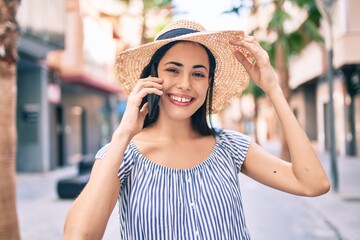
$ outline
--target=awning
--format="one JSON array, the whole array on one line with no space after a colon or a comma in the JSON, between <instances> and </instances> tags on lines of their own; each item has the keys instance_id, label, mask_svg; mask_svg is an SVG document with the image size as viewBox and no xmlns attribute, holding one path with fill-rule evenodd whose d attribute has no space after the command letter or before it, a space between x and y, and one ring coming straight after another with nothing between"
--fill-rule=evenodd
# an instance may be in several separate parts
<instances>
[{"instance_id":1,"label":"awning","mask_svg":"<svg viewBox=\"0 0 360 240\"><path fill-rule=\"evenodd\" d=\"M84 73L63 74L61 73L58 75L61 81L65 82L65 83L81 85L95 89L110 93L115 93L113 94L121 93L121 88L113 84L108 83L104 81L99 80L94 77L89 76Z\"/></svg>"},{"instance_id":2,"label":"awning","mask_svg":"<svg viewBox=\"0 0 360 240\"><path fill-rule=\"evenodd\" d=\"M75 66L71 68L65 68L62 64L63 50L58 50L56 51L52 51L47 53L46 59L44 63L47 67L56 72L59 77L63 82L71 84L76 84L81 85L95 89L110 93L121 93L122 91L120 87L114 83L112 83L106 79L102 79L102 78L88 71L80 66Z\"/></svg>"}]
</instances>

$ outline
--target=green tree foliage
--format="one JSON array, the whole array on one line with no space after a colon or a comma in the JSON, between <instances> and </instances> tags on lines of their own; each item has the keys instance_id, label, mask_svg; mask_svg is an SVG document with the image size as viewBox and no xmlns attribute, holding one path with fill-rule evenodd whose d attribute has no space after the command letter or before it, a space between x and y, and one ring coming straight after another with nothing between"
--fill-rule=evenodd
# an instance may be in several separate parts
<instances>
[{"instance_id":1,"label":"green tree foliage","mask_svg":"<svg viewBox=\"0 0 360 240\"><path fill-rule=\"evenodd\" d=\"M291 93L289 86L289 61L290 57L298 54L312 41L323 42L323 37L319 34L318 29L320 25L321 15L316 5L315 0L274 0L270 2L257 0L252 2L254 3L251 7L251 11L255 14L262 4L272 4L276 7L272 14L266 30L270 33L275 33L277 36L276 40L272 42L262 42L260 43L268 53L270 58L271 63L278 72L280 85L287 100L289 101ZM284 24L291 19L290 13L286 12L284 7L285 1L307 12L307 17L297 29L295 29L291 32L284 31ZM231 10L226 12L230 13L236 12L238 15L244 7L248 7L245 0L237 0ZM289 151L283 136L282 143L282 148L281 157L284 159L289 159L290 157ZM258 90L255 87L248 90L250 92L257 98L258 94ZM255 33L261 30L258 28L253 30Z\"/></svg>"},{"instance_id":2,"label":"green tree foliage","mask_svg":"<svg viewBox=\"0 0 360 240\"><path fill-rule=\"evenodd\" d=\"M308 13L307 17L299 27L292 32L288 33L283 31L284 25L287 20L291 20L291 16L287 13L285 11L282 5L284 1L275 1L276 2L282 2L282 4L279 8L275 10L270 21L268 25L268 31L274 31L278 34L278 38L276 41L280 42L284 49L284 57L288 63L290 57L294 55L298 55L311 41L323 42L323 39L318 30L320 25L321 15L317 8L314 0L293 0L289 1L298 7L304 9ZM275 48L275 42L269 44L268 48L270 57L275 57L270 55L276 51L270 48ZM272 65L276 68L276 64ZM273 60L272 63L276 63Z\"/></svg>"}]
</instances>

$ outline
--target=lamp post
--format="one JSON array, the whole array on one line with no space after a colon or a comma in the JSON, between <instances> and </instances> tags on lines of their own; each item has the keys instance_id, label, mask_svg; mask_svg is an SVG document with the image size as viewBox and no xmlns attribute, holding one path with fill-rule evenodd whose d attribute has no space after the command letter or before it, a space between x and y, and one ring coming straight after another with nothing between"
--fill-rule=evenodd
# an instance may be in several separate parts
<instances>
[{"instance_id":1,"label":"lamp post","mask_svg":"<svg viewBox=\"0 0 360 240\"><path fill-rule=\"evenodd\" d=\"M327 23L329 28L329 33L328 38L329 42L327 45L328 62L327 75L327 79L329 87L329 110L330 140L331 162L330 160L331 170L331 178L334 192L337 192L339 187L338 174L337 162L336 157L335 131L334 122L334 113L333 90L333 79L334 75L333 60L333 47L332 32L332 28L331 9L333 5L334 0L316 0L316 4L324 19Z\"/></svg>"}]
</instances>

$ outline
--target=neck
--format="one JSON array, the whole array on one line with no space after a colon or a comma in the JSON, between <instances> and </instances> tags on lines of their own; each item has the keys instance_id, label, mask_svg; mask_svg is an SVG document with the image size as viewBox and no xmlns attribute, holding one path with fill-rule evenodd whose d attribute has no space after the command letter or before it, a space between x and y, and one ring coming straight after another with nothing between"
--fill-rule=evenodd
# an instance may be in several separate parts
<instances>
[{"instance_id":1,"label":"neck","mask_svg":"<svg viewBox=\"0 0 360 240\"><path fill-rule=\"evenodd\" d=\"M198 133L194 131L191 125L191 120L190 118L185 120L176 120L172 119L172 120L161 118L159 115L159 119L151 126L155 131L157 136L163 138L173 141L180 141L192 139L199 137Z\"/></svg>"}]
</instances>

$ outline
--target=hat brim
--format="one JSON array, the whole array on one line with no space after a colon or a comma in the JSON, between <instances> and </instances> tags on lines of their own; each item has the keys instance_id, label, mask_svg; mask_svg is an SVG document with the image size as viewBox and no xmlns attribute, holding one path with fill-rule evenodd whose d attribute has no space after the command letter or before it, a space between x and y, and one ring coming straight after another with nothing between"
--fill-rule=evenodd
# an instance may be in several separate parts
<instances>
[{"instance_id":1,"label":"hat brim","mask_svg":"<svg viewBox=\"0 0 360 240\"><path fill-rule=\"evenodd\" d=\"M217 113L227 106L234 98L240 97L244 89L248 86L249 76L242 64L234 57L234 51L238 50L246 56L251 63L253 57L247 49L229 44L229 41L235 39L242 40L244 37L244 31L218 31L216 32L198 32L180 36L174 38L161 40L156 41L123 51L118 56L116 60L116 70L117 78L123 86L124 93L129 94L136 84L145 66L148 65L154 53L161 47L171 42L181 40L196 42L205 46L211 51L215 58L216 62L216 67L214 79L214 84L212 104L212 113Z\"/></svg>"}]
</instances>

